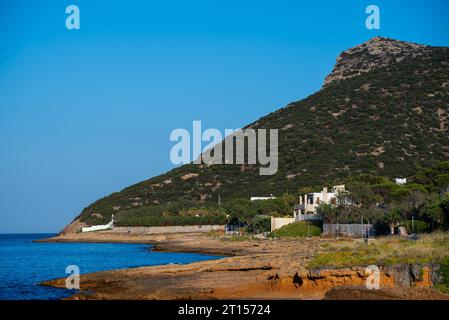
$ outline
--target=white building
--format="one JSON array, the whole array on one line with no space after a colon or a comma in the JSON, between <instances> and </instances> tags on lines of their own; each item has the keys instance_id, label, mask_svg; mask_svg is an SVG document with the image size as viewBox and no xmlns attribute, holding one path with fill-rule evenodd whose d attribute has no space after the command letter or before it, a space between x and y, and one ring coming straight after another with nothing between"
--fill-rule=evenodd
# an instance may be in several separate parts
<instances>
[{"instance_id":1,"label":"white building","mask_svg":"<svg viewBox=\"0 0 449 320\"><path fill-rule=\"evenodd\" d=\"M268 200L275 199L277 198L273 196L267 197L260 197L254 196L256 197L250 197L250 201Z\"/></svg>"},{"instance_id":2,"label":"white building","mask_svg":"<svg viewBox=\"0 0 449 320\"><path fill-rule=\"evenodd\" d=\"M338 195L343 195L348 193L345 188L345 185L336 185L331 188L330 193L327 187L323 187L323 190L320 192L316 192L305 194L299 196L299 204L294 206L294 217L296 221L309 220L318 220L322 218L317 214L317 207L321 204L332 204L337 205Z\"/></svg>"},{"instance_id":3,"label":"white building","mask_svg":"<svg viewBox=\"0 0 449 320\"><path fill-rule=\"evenodd\" d=\"M395 183L398 185L402 185L407 183L407 178L394 178Z\"/></svg>"},{"instance_id":4,"label":"white building","mask_svg":"<svg viewBox=\"0 0 449 320\"><path fill-rule=\"evenodd\" d=\"M113 228L114 220L114 216L112 213L112 217L111 220L108 224L104 225L97 225L86 227L84 227L80 230L83 232L88 232L106 230L111 229Z\"/></svg>"}]
</instances>

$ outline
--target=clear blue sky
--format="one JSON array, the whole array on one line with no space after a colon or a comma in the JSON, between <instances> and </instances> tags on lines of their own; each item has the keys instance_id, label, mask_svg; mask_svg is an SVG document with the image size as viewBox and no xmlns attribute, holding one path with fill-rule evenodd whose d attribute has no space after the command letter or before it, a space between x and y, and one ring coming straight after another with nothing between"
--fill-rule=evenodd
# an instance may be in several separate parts
<instances>
[{"instance_id":1,"label":"clear blue sky","mask_svg":"<svg viewBox=\"0 0 449 320\"><path fill-rule=\"evenodd\" d=\"M336 56L342 51L378 35L433 45L449 45L449 1L366 1L358 0L336 1L191 0L187 1L101 1L95 0L43 1L1 0L0 9L0 233L27 232L57 232L86 206L98 198L171 169L169 133L177 127L191 128L193 120L202 120L203 127L238 128L293 101L299 100L319 89L325 76L332 69ZM65 27L65 7L70 4L78 5L81 12L81 30L68 31ZM381 8L381 30L365 30L365 6L375 4Z\"/></svg>"}]
</instances>

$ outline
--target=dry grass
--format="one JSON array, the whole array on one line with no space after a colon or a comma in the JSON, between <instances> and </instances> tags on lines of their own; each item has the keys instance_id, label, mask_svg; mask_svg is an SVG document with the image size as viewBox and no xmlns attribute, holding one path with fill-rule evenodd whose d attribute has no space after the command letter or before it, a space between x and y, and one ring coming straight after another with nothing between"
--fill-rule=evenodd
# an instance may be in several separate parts
<instances>
[{"instance_id":1,"label":"dry grass","mask_svg":"<svg viewBox=\"0 0 449 320\"><path fill-rule=\"evenodd\" d=\"M310 263L310 267L314 268L323 266L334 267L365 266L370 264L383 265L390 265L400 263L418 263L437 262L449 257L449 233L434 233L429 235L422 235L419 240L412 240L394 237L386 237L377 239L367 245L359 240L348 240L332 243L321 253L315 256Z\"/></svg>"}]
</instances>

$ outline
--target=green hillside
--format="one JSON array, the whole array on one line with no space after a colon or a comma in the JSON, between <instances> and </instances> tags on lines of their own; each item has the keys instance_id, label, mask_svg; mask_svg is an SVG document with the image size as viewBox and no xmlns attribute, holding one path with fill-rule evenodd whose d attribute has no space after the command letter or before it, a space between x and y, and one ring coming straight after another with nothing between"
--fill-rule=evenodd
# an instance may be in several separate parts
<instances>
[{"instance_id":1,"label":"green hillside","mask_svg":"<svg viewBox=\"0 0 449 320\"><path fill-rule=\"evenodd\" d=\"M253 128L279 129L279 166L277 174L270 176L260 176L257 165L185 165L166 173L128 187L99 200L85 208L78 218L89 224L103 223L109 220L112 213L119 214L130 210L157 211L165 210L176 214L182 211L187 216L189 208L204 209L217 205L219 194L223 207L233 199L254 196L280 195L287 192L293 193L304 187L310 187L341 182L353 175L364 173L391 177L410 177L420 169L449 159L449 47L416 47L404 45L407 54L393 52L395 59L354 76L354 69L357 64L351 66L351 77L328 83L323 89L300 101L291 104L258 120L249 126ZM367 63L371 66L375 60L367 59L361 44L359 64ZM414 50L420 54L412 54Z\"/></svg>"}]
</instances>

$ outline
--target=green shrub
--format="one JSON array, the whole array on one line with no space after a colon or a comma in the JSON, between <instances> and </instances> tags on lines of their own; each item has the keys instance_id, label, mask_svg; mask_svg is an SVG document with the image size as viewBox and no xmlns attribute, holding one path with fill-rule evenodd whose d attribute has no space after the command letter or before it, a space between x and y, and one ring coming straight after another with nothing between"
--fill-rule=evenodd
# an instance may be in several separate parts
<instances>
[{"instance_id":1,"label":"green shrub","mask_svg":"<svg viewBox=\"0 0 449 320\"><path fill-rule=\"evenodd\" d=\"M408 220L406 224L406 227L409 234L414 233L418 234L419 233L425 233L427 230L428 232L428 226L426 222L419 220L414 220L412 223L412 220Z\"/></svg>"},{"instance_id":2,"label":"green shrub","mask_svg":"<svg viewBox=\"0 0 449 320\"><path fill-rule=\"evenodd\" d=\"M270 233L270 236L277 237L307 237L308 235L313 236L317 236L321 235L321 228L313 223L312 222L308 223L304 221L299 221L301 222L296 222L286 225L281 228L274 231Z\"/></svg>"},{"instance_id":3,"label":"green shrub","mask_svg":"<svg viewBox=\"0 0 449 320\"><path fill-rule=\"evenodd\" d=\"M248 224L247 231L250 233L256 233L269 232L271 228L271 217L269 216L257 216Z\"/></svg>"}]
</instances>

